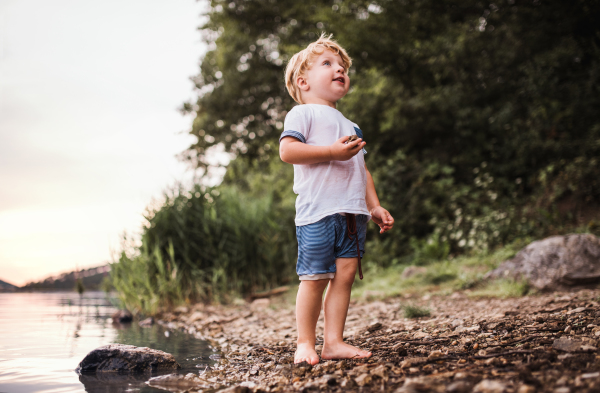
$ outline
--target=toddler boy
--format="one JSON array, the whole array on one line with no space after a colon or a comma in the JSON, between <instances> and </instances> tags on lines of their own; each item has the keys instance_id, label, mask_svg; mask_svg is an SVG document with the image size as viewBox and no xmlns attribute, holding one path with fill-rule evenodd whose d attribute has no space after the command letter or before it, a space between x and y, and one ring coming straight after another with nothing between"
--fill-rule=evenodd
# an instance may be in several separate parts
<instances>
[{"instance_id":1,"label":"toddler boy","mask_svg":"<svg viewBox=\"0 0 600 393\"><path fill-rule=\"evenodd\" d=\"M296 311L298 338L294 363L305 361L313 365L320 361L315 349L316 325L321 309L323 293L327 286L324 304L324 341L321 359L367 358L372 354L343 342L343 332L349 304L351 289L358 265L360 272L360 259L364 253L366 225L370 218L379 225L381 234L392 228L394 220L387 210L380 206L372 178L366 167L363 156L366 152L362 132L357 125L344 117L336 108L336 102L347 94L350 84L348 73L351 61L345 50L329 37L323 36L292 57L286 68L286 86L293 99L300 104L288 112L280 142L280 156L283 161L294 165L294 191L297 195L295 220L298 244L297 272L301 281L297 296ZM355 140L348 140L355 135L359 137Z\"/></svg>"}]
</instances>

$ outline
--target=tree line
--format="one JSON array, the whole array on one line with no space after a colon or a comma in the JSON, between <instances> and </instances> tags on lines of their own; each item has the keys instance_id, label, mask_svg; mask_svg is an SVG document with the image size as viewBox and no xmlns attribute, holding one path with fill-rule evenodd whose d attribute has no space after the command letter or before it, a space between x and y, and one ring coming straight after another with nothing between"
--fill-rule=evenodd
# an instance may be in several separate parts
<instances>
[{"instance_id":1,"label":"tree line","mask_svg":"<svg viewBox=\"0 0 600 393\"><path fill-rule=\"evenodd\" d=\"M368 235L366 262L383 266L494 248L521 238L534 238L571 231L598 231L600 215L600 130L599 103L600 9L598 1L503 0L498 2L433 0L369 1L213 0L200 31L209 49L201 61L199 74L192 78L198 93L198 101L183 103L182 112L196 114L190 133L198 140L181 155L194 166L207 169L211 152L221 149L233 155L222 184L211 189L199 185L193 190L175 190L163 205L149 212L143 246L122 255L123 266L137 258L164 259L185 284L180 299L211 298L216 293L245 293L277 285L292 278L295 259L293 174L291 166L279 161L278 140L286 114L295 104L285 90L283 73L287 60L323 32L331 33L353 59L350 93L337 104L340 111L362 128L369 148L366 159L383 205L396 217L395 230L380 237L373 225ZM219 273L229 280L218 289ZM148 270L148 281L160 269Z\"/></svg>"}]
</instances>

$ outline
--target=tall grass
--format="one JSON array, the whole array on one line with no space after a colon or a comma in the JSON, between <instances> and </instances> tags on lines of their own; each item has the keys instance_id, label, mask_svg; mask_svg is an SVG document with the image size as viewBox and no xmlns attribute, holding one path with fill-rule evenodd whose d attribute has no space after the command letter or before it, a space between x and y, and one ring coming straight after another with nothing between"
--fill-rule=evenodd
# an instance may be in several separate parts
<instances>
[{"instance_id":1,"label":"tall grass","mask_svg":"<svg viewBox=\"0 0 600 393\"><path fill-rule=\"evenodd\" d=\"M294 273L297 246L293 219L294 207L275 202L280 196L278 187L274 186L272 190L258 195L253 193L252 182L271 181L276 185L278 180L266 178L279 174L270 173L248 179L244 183L227 182L217 188L196 187L190 191L179 188L165 196L165 201L160 207L148 211L146 218L147 222L141 238L141 247L124 246L111 272L113 283L123 303L131 310L148 314L154 314L165 308L181 304L203 301L226 302L237 296L243 296L251 292L264 290L287 282Z\"/></svg>"},{"instance_id":2,"label":"tall grass","mask_svg":"<svg viewBox=\"0 0 600 393\"><path fill-rule=\"evenodd\" d=\"M352 293L353 298L372 298L374 293L379 297L397 296L406 294L419 295L430 293L447 294L457 290L470 290L473 295L478 296L504 297L521 296L527 292L525 289L521 288L522 284L488 282L482 279L486 273L495 268L503 261L513 257L518 250L523 246L523 242L516 242L490 252L486 251L460 256L453 259L433 259L425 260L415 257L411 260L407 259L407 264L400 264L378 269L372 269L366 270L371 274L365 275L365 280L356 283ZM402 275L406 267L419 264L423 270L408 277Z\"/></svg>"}]
</instances>

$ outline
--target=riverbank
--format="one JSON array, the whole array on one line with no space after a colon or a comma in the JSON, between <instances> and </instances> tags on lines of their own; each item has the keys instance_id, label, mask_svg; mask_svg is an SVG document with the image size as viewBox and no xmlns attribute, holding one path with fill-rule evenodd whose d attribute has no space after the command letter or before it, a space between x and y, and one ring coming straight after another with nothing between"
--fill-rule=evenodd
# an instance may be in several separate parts
<instances>
[{"instance_id":1,"label":"riverbank","mask_svg":"<svg viewBox=\"0 0 600 393\"><path fill-rule=\"evenodd\" d=\"M374 353L369 360L322 361L317 366L293 365L296 333L293 304L280 300L259 299L250 304L231 306L213 306L197 305L161 315L160 321L171 329L181 329L212 342L215 349L221 353L220 363L199 376L187 391L227 388L231 391L262 391L271 392L319 390L329 391L468 392L588 392L600 390L600 359L597 342L600 335L600 290L586 290L536 295L505 299L485 299L469 297L462 291L446 296L408 295L373 301L353 301L350 307L345 332L346 342ZM321 316L317 327L318 337L322 335L323 321ZM419 312L428 317L414 318ZM177 391L172 385L168 390Z\"/></svg>"}]
</instances>

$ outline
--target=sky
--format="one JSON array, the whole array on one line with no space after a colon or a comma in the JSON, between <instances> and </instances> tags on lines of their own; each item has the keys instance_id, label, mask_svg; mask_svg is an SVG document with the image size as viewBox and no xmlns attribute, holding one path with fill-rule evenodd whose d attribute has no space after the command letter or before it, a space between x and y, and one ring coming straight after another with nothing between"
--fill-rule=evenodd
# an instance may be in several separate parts
<instances>
[{"instance_id":1,"label":"sky","mask_svg":"<svg viewBox=\"0 0 600 393\"><path fill-rule=\"evenodd\" d=\"M102 1L60 0L0 0L0 279L18 285L75 269L97 266L110 262L119 248L121 235L125 232L135 234L140 232L145 208L178 182L190 183L194 172L175 157L196 140L188 134L193 118L181 115L177 110L183 102L196 97L190 77L199 73L198 63L206 49L198 29L206 3L193 0L106 0Z\"/></svg>"}]
</instances>

